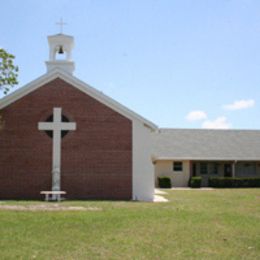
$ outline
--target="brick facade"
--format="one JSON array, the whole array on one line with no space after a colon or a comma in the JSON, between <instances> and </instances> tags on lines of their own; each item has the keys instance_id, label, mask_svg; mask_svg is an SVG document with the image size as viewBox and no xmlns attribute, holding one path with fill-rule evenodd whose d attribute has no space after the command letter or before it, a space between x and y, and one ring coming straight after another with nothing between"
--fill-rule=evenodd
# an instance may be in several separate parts
<instances>
[{"instance_id":1,"label":"brick facade","mask_svg":"<svg viewBox=\"0 0 260 260\"><path fill-rule=\"evenodd\" d=\"M67 191L67 198L72 199L132 199L132 122L128 119L60 79L57 78L8 106L1 111L4 121L4 126L0 133L0 199L38 199L43 197L39 193L43 190L51 190L52 141L50 137L43 131L38 131L38 122L46 120L52 113L54 107L61 107L64 115L77 124L77 130L69 132L62 140L61 181L61 189Z\"/></svg>"}]
</instances>

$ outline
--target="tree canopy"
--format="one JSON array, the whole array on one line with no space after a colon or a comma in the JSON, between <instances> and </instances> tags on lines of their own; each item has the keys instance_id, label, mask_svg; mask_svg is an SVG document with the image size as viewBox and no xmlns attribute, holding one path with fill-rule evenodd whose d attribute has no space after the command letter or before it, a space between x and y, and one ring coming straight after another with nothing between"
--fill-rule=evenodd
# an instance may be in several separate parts
<instances>
[{"instance_id":1,"label":"tree canopy","mask_svg":"<svg viewBox=\"0 0 260 260\"><path fill-rule=\"evenodd\" d=\"M4 50L5 49L0 48L0 91L3 91L4 94L8 94L7 93L10 89L10 88L19 83L18 82L17 78L18 76L18 66L14 65L14 60L15 56L11 54Z\"/></svg>"}]
</instances>

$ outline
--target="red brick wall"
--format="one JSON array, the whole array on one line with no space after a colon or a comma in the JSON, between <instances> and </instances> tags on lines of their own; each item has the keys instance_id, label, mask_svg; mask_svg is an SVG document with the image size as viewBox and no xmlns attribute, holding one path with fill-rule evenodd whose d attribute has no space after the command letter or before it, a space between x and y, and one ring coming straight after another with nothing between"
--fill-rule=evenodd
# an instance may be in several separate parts
<instances>
[{"instance_id":1,"label":"red brick wall","mask_svg":"<svg viewBox=\"0 0 260 260\"><path fill-rule=\"evenodd\" d=\"M52 143L52 139L43 131L38 131L38 122L46 120L52 113L54 107L61 107L63 113L72 121L77 123L77 130L69 132L62 140L61 181L61 189L67 191L67 198L72 199L131 199L132 195L132 122L118 113L58 78L31 93L5 108L1 112L5 121L4 127L0 132L0 199L37 199L43 197L39 193L43 190L51 190Z\"/></svg>"}]
</instances>

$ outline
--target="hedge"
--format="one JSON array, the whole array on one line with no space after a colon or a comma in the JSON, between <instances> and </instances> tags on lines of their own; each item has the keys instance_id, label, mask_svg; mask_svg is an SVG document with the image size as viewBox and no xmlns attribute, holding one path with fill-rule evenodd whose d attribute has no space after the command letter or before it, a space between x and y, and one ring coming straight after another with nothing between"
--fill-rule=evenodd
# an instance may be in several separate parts
<instances>
[{"instance_id":1,"label":"hedge","mask_svg":"<svg viewBox=\"0 0 260 260\"><path fill-rule=\"evenodd\" d=\"M189 186L192 188L200 188L201 186L201 179L203 178L199 177L191 177L190 181L189 182Z\"/></svg>"},{"instance_id":2,"label":"hedge","mask_svg":"<svg viewBox=\"0 0 260 260\"><path fill-rule=\"evenodd\" d=\"M223 188L233 188L252 187L260 187L260 178L251 178L233 177L235 178L229 177L212 177L210 178L208 183L210 187Z\"/></svg>"},{"instance_id":3,"label":"hedge","mask_svg":"<svg viewBox=\"0 0 260 260\"><path fill-rule=\"evenodd\" d=\"M171 179L168 177L158 177L158 183L160 188L170 188L172 187L171 183Z\"/></svg>"}]
</instances>

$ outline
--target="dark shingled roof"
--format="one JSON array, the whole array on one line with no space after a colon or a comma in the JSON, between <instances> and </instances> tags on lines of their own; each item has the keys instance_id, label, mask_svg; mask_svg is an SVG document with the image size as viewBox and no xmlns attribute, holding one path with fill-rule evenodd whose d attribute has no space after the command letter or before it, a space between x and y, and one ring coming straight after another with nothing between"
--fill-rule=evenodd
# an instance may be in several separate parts
<instances>
[{"instance_id":1,"label":"dark shingled roof","mask_svg":"<svg viewBox=\"0 0 260 260\"><path fill-rule=\"evenodd\" d=\"M198 129L162 129L157 133L153 133L154 148L153 155L154 159L180 159L209 160L245 160L260 161L260 130L220 130Z\"/></svg>"}]
</instances>

